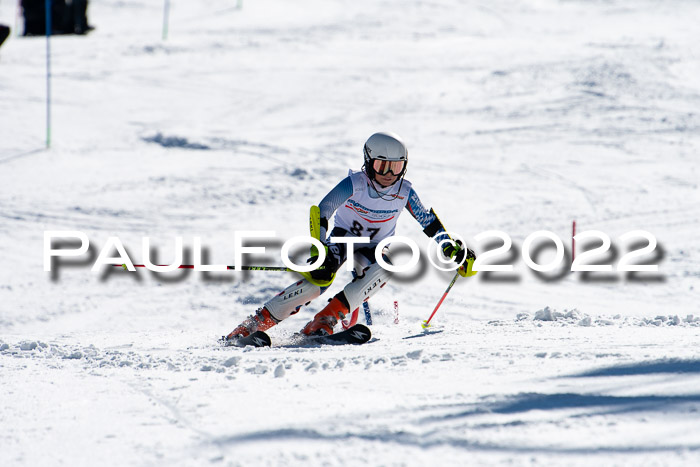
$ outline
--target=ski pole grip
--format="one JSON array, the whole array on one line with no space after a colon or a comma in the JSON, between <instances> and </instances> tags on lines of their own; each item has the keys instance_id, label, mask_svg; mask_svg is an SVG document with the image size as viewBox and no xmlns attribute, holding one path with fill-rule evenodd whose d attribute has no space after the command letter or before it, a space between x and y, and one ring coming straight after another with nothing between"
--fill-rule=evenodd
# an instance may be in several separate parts
<instances>
[{"instance_id":1,"label":"ski pole grip","mask_svg":"<svg viewBox=\"0 0 700 467\"><path fill-rule=\"evenodd\" d=\"M320 209L318 205L313 205L310 209L310 233L311 237L320 240ZM311 256L318 256L318 251L316 247L312 245L311 250Z\"/></svg>"}]
</instances>

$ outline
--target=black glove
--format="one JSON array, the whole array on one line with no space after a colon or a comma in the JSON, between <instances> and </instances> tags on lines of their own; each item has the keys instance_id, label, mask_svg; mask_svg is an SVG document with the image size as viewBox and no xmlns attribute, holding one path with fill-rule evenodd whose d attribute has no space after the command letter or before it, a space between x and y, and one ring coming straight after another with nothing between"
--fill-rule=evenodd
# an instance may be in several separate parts
<instances>
[{"instance_id":1,"label":"black glove","mask_svg":"<svg viewBox=\"0 0 700 467\"><path fill-rule=\"evenodd\" d=\"M460 265L459 271L460 275L467 277L476 274L476 271L472 272L469 267L476 258L474 251L464 246L460 240L456 240L456 245L447 242L443 248L443 252L446 257L452 259L455 263Z\"/></svg>"},{"instance_id":2,"label":"black glove","mask_svg":"<svg viewBox=\"0 0 700 467\"><path fill-rule=\"evenodd\" d=\"M456 240L456 245L452 243L446 243L443 249L443 253L445 257L451 259L456 263L461 265L465 258L465 257L474 259L476 258L475 254L471 249L465 248L463 244L460 240Z\"/></svg>"},{"instance_id":3,"label":"black glove","mask_svg":"<svg viewBox=\"0 0 700 467\"><path fill-rule=\"evenodd\" d=\"M333 280L335 273L339 266L339 261L335 254L326 247L326 257L321 266L309 273L314 280L325 282ZM310 264L317 260L318 256L311 256L306 262Z\"/></svg>"}]
</instances>

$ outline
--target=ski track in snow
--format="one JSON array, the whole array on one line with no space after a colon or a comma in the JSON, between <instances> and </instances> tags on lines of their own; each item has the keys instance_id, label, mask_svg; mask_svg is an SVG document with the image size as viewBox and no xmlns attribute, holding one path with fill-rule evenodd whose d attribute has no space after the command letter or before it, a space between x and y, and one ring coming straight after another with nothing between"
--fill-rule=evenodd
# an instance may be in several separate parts
<instances>
[{"instance_id":1,"label":"ski track in snow","mask_svg":"<svg viewBox=\"0 0 700 467\"><path fill-rule=\"evenodd\" d=\"M696 53L698 5L693 2L457 2L453 0L402 2L241 1L171 2L169 38L162 41L162 2L92 0L88 17L98 28L87 37L52 37L52 149L44 151L45 39L10 36L0 53L0 284L0 465L114 464L167 465L698 465L700 461L700 360L698 353L699 206L700 62ZM276 230L278 238L265 243L271 253L251 259L251 263L279 264L276 256L283 239L306 233L308 209L352 169L361 167L361 145L373 131L394 130L406 139L411 156L408 177L427 206L433 206L449 229L468 237L496 228L512 236L514 249L497 259L516 265L513 274L478 276L457 282L435 317L432 334L420 330L452 276L431 270L397 278L372 300L374 340L362 346L297 345L293 336L350 277L342 272L325 296L270 331L273 348L221 348L215 340L296 278L290 273L196 274L188 270L161 275L108 269L94 275L89 270L109 236L119 236L135 263L143 262L142 236L150 236L154 261L171 261L176 234L184 237L186 263L192 259L193 236L200 236L211 264L231 264L233 230ZM537 230L552 230L562 239L570 259L571 220L582 230L601 230L612 238L614 250L598 260L614 265L627 250L618 237L631 230L649 230L658 240L657 252L642 259L660 265L658 274L535 274L524 266L519 251L526 236ZM82 230L92 243L87 257L62 260L52 273L42 271L44 230ZM397 230L426 246L420 227L405 213ZM0 22L15 25L16 3L1 2ZM393 324L393 300L400 302L400 324Z\"/></svg>"}]
</instances>

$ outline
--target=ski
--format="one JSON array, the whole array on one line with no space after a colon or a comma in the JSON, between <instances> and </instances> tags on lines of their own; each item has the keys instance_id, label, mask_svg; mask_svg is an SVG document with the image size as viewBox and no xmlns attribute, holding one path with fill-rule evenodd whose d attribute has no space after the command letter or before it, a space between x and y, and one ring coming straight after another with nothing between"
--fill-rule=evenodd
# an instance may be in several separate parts
<instances>
[{"instance_id":1,"label":"ski","mask_svg":"<svg viewBox=\"0 0 700 467\"><path fill-rule=\"evenodd\" d=\"M363 344L369 341L372 337L370 329L366 326L361 324L356 324L348 329L330 335L322 336L306 336L302 334L297 335L301 338L300 342L325 344L334 345L357 344ZM262 331L258 331L246 337L227 340L223 336L221 340L224 346L230 346L243 347L248 346L263 347L267 347L271 346L271 340L268 334Z\"/></svg>"},{"instance_id":2,"label":"ski","mask_svg":"<svg viewBox=\"0 0 700 467\"><path fill-rule=\"evenodd\" d=\"M267 347L271 346L271 340L267 333L263 331L257 331L253 333L246 337L231 339L233 340L228 340L224 337L222 337L222 341L225 346L232 346L243 347L247 346L262 347Z\"/></svg>"},{"instance_id":3,"label":"ski","mask_svg":"<svg viewBox=\"0 0 700 467\"><path fill-rule=\"evenodd\" d=\"M327 344L334 344L338 345L343 344L363 344L367 342L371 339L371 331L367 326L360 324L356 324L346 330L325 336L309 336L305 338L305 340Z\"/></svg>"}]
</instances>

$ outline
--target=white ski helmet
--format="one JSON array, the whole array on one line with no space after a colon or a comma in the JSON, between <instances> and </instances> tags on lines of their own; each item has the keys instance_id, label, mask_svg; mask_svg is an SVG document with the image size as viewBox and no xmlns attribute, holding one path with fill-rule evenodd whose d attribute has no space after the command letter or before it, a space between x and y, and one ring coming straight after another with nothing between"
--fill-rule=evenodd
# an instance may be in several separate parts
<instances>
[{"instance_id":1,"label":"white ski helmet","mask_svg":"<svg viewBox=\"0 0 700 467\"><path fill-rule=\"evenodd\" d=\"M379 132L372 135L367 141L364 146L364 170L372 181L377 173L384 174L389 172L398 177L397 181L402 178L405 173L408 159L407 149L405 145L397 134L389 132Z\"/></svg>"}]
</instances>

